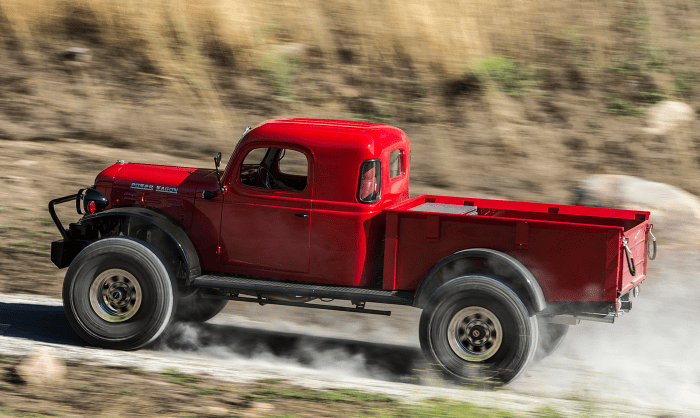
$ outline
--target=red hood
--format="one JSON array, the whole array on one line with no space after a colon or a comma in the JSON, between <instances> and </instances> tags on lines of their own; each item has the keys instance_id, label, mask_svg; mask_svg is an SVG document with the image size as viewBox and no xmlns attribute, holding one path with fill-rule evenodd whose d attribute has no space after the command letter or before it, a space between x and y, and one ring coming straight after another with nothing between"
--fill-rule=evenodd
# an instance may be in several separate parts
<instances>
[{"instance_id":1,"label":"red hood","mask_svg":"<svg viewBox=\"0 0 700 418\"><path fill-rule=\"evenodd\" d=\"M180 167L144 164L118 163L104 170L96 179L96 184L101 183L114 206L142 206L154 208L167 214L186 228L191 224L192 216L194 212L195 196L202 193L202 190L215 190L217 186L216 176L213 169L201 169L190 167Z\"/></svg>"},{"instance_id":2,"label":"red hood","mask_svg":"<svg viewBox=\"0 0 700 418\"><path fill-rule=\"evenodd\" d=\"M146 164L128 163L124 164L117 164L106 169L103 173L111 172L113 180L113 187L117 188L128 189L135 192L155 192L184 197L194 197L195 193L206 188L216 188L216 177L213 169L201 169L190 167L182 167Z\"/></svg>"}]
</instances>

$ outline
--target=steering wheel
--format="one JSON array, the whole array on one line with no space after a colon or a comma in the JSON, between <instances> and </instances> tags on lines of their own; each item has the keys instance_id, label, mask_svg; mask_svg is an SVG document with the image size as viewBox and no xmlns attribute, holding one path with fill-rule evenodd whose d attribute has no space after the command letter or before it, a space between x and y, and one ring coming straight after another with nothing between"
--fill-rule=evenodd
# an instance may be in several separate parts
<instances>
[{"instance_id":1,"label":"steering wheel","mask_svg":"<svg viewBox=\"0 0 700 418\"><path fill-rule=\"evenodd\" d=\"M258 165L258 169L257 170L258 174L258 178L265 188L272 189L275 179L270 172L266 167L262 165ZM263 175L263 171L265 172Z\"/></svg>"}]
</instances>

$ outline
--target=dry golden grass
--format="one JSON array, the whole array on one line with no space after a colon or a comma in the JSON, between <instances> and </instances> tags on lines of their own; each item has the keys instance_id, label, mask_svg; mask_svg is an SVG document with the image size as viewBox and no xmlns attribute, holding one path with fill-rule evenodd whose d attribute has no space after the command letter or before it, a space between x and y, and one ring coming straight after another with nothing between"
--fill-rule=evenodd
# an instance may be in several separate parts
<instances>
[{"instance_id":1,"label":"dry golden grass","mask_svg":"<svg viewBox=\"0 0 700 418\"><path fill-rule=\"evenodd\" d=\"M297 42L316 46L327 55L335 55L337 48L353 48L358 62L368 64L387 59L393 54L405 54L416 64L430 65L454 74L461 72L472 62L492 55L506 55L526 61L536 60L543 35L566 39L576 35L581 41L594 46L596 59L603 60L609 31L615 15L624 11L624 1L566 0L548 2L529 0L460 0L444 1L414 0L356 1L352 2L311 0L296 2L274 0L4 0L2 8L14 30L27 39L61 35L68 31L85 31L107 45L141 48L166 71L179 72L173 61L193 60L191 53L198 51L203 42L217 40L236 51L238 65L256 66L256 51L264 51L271 44Z\"/></svg>"},{"instance_id":2,"label":"dry golden grass","mask_svg":"<svg viewBox=\"0 0 700 418\"><path fill-rule=\"evenodd\" d=\"M696 0L544 0L381 0L375 1L299 0L0 0L0 44L0 71L7 71L7 94L0 89L0 118L14 121L0 126L0 134L12 138L69 136L133 147L170 152L208 153L236 137L244 127L274 117L308 116L371 120L391 123L409 131L416 148L416 173L431 172L431 159L447 160L445 172L425 183L437 189L458 188L460 181L445 180L469 168L471 185L480 192L524 199L566 199L573 180L595 171L646 176L700 192L699 161L700 138L690 132L672 144L639 133L646 109L661 99L682 100L700 111L700 46L700 2ZM82 70L66 74L56 55L75 45L90 47L96 59ZM539 166L538 179L522 183L522 173ZM500 167L498 185L487 175L493 167ZM648 160L657 168L649 171Z\"/></svg>"}]
</instances>

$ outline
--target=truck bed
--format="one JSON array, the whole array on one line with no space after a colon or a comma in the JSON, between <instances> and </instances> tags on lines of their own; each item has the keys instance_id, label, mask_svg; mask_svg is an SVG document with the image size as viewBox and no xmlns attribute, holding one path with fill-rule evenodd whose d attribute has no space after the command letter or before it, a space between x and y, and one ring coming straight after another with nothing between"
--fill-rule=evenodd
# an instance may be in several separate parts
<instances>
[{"instance_id":1,"label":"truck bed","mask_svg":"<svg viewBox=\"0 0 700 418\"><path fill-rule=\"evenodd\" d=\"M472 248L490 248L512 255L530 269L538 280L547 301L612 301L645 279L650 212L483 199L434 196L424 195L404 201L387 209L384 283L383 288L389 290L408 290L416 288L427 271L441 259L461 250ZM636 276L631 274L622 244L623 238L627 238L636 269Z\"/></svg>"}]
</instances>

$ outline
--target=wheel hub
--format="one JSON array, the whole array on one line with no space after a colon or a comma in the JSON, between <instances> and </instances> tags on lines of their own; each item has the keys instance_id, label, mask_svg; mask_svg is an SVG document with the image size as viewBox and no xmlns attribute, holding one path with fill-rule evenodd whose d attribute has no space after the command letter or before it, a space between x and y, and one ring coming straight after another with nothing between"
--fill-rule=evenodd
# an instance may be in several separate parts
<instances>
[{"instance_id":1,"label":"wheel hub","mask_svg":"<svg viewBox=\"0 0 700 418\"><path fill-rule=\"evenodd\" d=\"M492 333L489 325L479 320L475 320L466 327L466 335L468 340L472 345L477 346L483 346L489 339Z\"/></svg>"},{"instance_id":2,"label":"wheel hub","mask_svg":"<svg viewBox=\"0 0 700 418\"><path fill-rule=\"evenodd\" d=\"M461 310L454 315L448 326L448 336L449 344L456 355L468 361L484 361L490 358L497 352L501 345L502 341L502 328L497 316L487 309L480 307L468 307Z\"/></svg>"},{"instance_id":3,"label":"wheel hub","mask_svg":"<svg viewBox=\"0 0 700 418\"><path fill-rule=\"evenodd\" d=\"M122 322L128 320L136 314L140 307L142 300L142 294L140 286L135 277L127 271L122 269L110 269L101 273L94 279L90 289L90 303L93 310L99 317L109 322Z\"/></svg>"}]
</instances>

